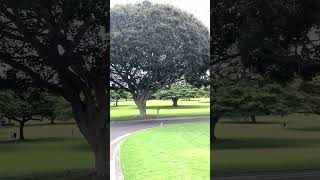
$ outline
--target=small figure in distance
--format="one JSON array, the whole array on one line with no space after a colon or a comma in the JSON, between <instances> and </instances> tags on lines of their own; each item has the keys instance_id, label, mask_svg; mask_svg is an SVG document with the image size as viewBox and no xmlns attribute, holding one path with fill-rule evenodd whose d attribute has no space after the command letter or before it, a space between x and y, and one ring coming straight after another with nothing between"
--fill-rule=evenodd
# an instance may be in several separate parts
<instances>
[{"instance_id":1,"label":"small figure in distance","mask_svg":"<svg viewBox=\"0 0 320 180\"><path fill-rule=\"evenodd\" d=\"M286 121L285 123L284 121L282 125L283 127L284 129L287 125Z\"/></svg>"}]
</instances>

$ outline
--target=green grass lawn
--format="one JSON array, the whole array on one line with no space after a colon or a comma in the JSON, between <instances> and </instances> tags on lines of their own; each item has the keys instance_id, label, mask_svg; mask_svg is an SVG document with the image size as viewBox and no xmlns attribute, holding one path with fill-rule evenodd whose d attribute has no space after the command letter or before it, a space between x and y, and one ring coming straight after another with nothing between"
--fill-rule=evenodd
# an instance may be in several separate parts
<instances>
[{"instance_id":1,"label":"green grass lawn","mask_svg":"<svg viewBox=\"0 0 320 180\"><path fill-rule=\"evenodd\" d=\"M126 180L142 180L146 179L165 180L174 180L178 179L183 180L205 180L209 179L210 159L210 148L209 123L189 123L187 124L183 124L171 125L147 130L140 132L128 137L121 146L121 155L120 155L122 170Z\"/></svg>"},{"instance_id":2,"label":"green grass lawn","mask_svg":"<svg viewBox=\"0 0 320 180\"><path fill-rule=\"evenodd\" d=\"M18 142L14 143L10 142L6 142L12 131L17 131L17 128L10 128L0 129L0 180L20 180L35 177L39 177L37 179L59 180L66 179L65 176L69 179L76 173L80 172L82 173L91 171L94 167L94 157L87 144L81 136L75 125L40 125L36 126L30 126L25 128L25 137L29 139L27 142ZM71 177L68 172L72 174Z\"/></svg>"},{"instance_id":3,"label":"green grass lawn","mask_svg":"<svg viewBox=\"0 0 320 180\"><path fill-rule=\"evenodd\" d=\"M147 100L147 113L148 117L153 118L157 117L157 106L161 107L160 108L160 117L175 117L198 116L202 116L209 115L209 111L210 111L209 107L210 103L209 102L209 98L201 98L197 99L191 99L190 101L182 100L178 100L178 107L172 107L172 100ZM110 102L111 110L110 115L112 120L120 120L139 119L139 111L133 101L123 101L118 101L118 107L114 106L114 102Z\"/></svg>"},{"instance_id":4,"label":"green grass lawn","mask_svg":"<svg viewBox=\"0 0 320 180\"><path fill-rule=\"evenodd\" d=\"M247 123L234 123L226 121L217 124L217 138L219 138L215 145L215 149L213 152L214 165L213 167L215 176L232 175L278 171L296 171L303 170L320 169L320 116L313 115L307 116L294 114L283 118L275 117L258 117L257 120L264 123L253 124ZM283 127L281 122L287 122L287 127Z\"/></svg>"}]
</instances>

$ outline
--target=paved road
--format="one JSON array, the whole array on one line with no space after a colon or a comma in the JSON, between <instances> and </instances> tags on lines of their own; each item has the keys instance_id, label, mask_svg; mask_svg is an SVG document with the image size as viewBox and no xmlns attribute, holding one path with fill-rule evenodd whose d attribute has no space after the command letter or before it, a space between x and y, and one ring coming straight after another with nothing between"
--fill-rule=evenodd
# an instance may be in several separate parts
<instances>
[{"instance_id":1,"label":"paved road","mask_svg":"<svg viewBox=\"0 0 320 180\"><path fill-rule=\"evenodd\" d=\"M320 171L306 171L304 172L300 172L280 174L278 173L266 175L259 175L245 176L227 177L221 177L213 178L213 180L320 180Z\"/></svg>"},{"instance_id":2,"label":"paved road","mask_svg":"<svg viewBox=\"0 0 320 180\"><path fill-rule=\"evenodd\" d=\"M196 122L209 122L209 116L201 116L197 117L189 117L169 118L154 119L146 120L141 120L133 121L135 120L129 121L114 121L110 123L110 140L112 141L118 137L119 137L128 133L148 128L160 126L160 123L163 123L164 125L169 124L185 123Z\"/></svg>"}]
</instances>

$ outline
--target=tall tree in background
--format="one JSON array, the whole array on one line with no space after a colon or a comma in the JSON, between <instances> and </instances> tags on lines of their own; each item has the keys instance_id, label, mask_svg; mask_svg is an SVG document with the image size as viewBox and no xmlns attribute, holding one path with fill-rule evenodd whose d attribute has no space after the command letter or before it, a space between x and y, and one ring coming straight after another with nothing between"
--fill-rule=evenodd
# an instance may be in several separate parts
<instances>
[{"instance_id":1,"label":"tall tree in background","mask_svg":"<svg viewBox=\"0 0 320 180\"><path fill-rule=\"evenodd\" d=\"M194 79L192 77L199 79L203 76L206 76L206 71L199 71L194 69L209 63L209 34L208 30L198 19L187 13L168 5L154 4L146 1L140 4L117 6L111 9L111 81L116 85L126 90L131 93L136 104L140 111L140 116L143 118L146 114L146 102L148 98L158 90L180 80L184 74L188 74L188 79ZM204 68L208 69L208 66Z\"/></svg>"},{"instance_id":2,"label":"tall tree in background","mask_svg":"<svg viewBox=\"0 0 320 180\"><path fill-rule=\"evenodd\" d=\"M55 103L56 103L53 99L49 98L49 95L42 90L37 88L25 88L23 89L19 88L8 90L0 89L0 115L18 123L19 123L19 140L25 140L24 133L24 127L27 122L32 121L41 121L45 119L43 118L49 119L54 118L56 110L55 109Z\"/></svg>"},{"instance_id":3,"label":"tall tree in background","mask_svg":"<svg viewBox=\"0 0 320 180\"><path fill-rule=\"evenodd\" d=\"M109 130L108 126L109 118L108 110L109 104L109 98L107 89L109 74L108 72L109 68L108 60L109 52L109 36L108 32L109 28L109 2L104 0L80 0L76 1L68 0L47 1L39 0L0 0L0 56L1 78L5 80L9 78L9 70L14 70L16 79L22 79L50 91L62 95L71 105L75 119L80 131L88 143L95 155L95 173L93 173L93 177L100 180L108 178L109 172ZM8 85L15 80L10 79Z\"/></svg>"}]
</instances>

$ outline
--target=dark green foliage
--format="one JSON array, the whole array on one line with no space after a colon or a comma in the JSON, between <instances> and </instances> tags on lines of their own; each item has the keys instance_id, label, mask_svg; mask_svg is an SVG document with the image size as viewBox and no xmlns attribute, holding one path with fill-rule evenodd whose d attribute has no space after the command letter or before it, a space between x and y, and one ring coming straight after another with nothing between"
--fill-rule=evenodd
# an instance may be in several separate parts
<instances>
[{"instance_id":1,"label":"dark green foliage","mask_svg":"<svg viewBox=\"0 0 320 180\"><path fill-rule=\"evenodd\" d=\"M241 81L233 84L229 84L221 87L218 90L214 95L214 106L213 110L215 114L219 117L224 116L234 118L248 118L252 116L261 115L281 115L281 116L292 113L297 112L302 108L301 105L303 102L303 97L296 88L288 86L284 87L276 83L270 82L266 82L262 83L256 82Z\"/></svg>"},{"instance_id":2,"label":"dark green foliage","mask_svg":"<svg viewBox=\"0 0 320 180\"><path fill-rule=\"evenodd\" d=\"M179 99L188 99L193 98L208 97L209 95L209 90L203 87L202 88L198 88L189 84L188 85L185 81L181 81L172 85L168 88L164 88L158 91L155 95L157 97L161 99L171 99L173 102L173 106L178 106L177 102L178 102Z\"/></svg>"},{"instance_id":3,"label":"dark green foliage","mask_svg":"<svg viewBox=\"0 0 320 180\"><path fill-rule=\"evenodd\" d=\"M121 89L117 89L119 90L111 90L110 93L110 99L115 101L115 106L118 106L118 102L120 99L124 99L127 100L130 96L131 95L127 92Z\"/></svg>"},{"instance_id":4,"label":"dark green foliage","mask_svg":"<svg viewBox=\"0 0 320 180\"><path fill-rule=\"evenodd\" d=\"M20 140L24 140L23 130L25 123L32 120L36 120L40 121L44 120L44 118L52 120L58 117L58 110L54 108L58 107L58 105L54 98L52 98L46 93L43 90L35 88L28 88L24 89L8 89L0 91L0 116L5 117L11 120L18 122L20 125Z\"/></svg>"},{"instance_id":5,"label":"dark green foliage","mask_svg":"<svg viewBox=\"0 0 320 180\"><path fill-rule=\"evenodd\" d=\"M108 110L109 104L109 98L107 89L109 78L109 52L110 48L109 27L109 2L104 0L59 0L55 1L37 0L0 0L0 79L4 78L3 81L7 81L9 75L8 70L14 70L16 79L22 79L37 86L64 97L66 101L70 102L74 114L74 118L81 132L87 141L95 155L96 167L93 177L96 179L107 179L109 172L109 147L109 132L108 124L109 120ZM6 84L15 84L11 82Z\"/></svg>"},{"instance_id":6,"label":"dark green foliage","mask_svg":"<svg viewBox=\"0 0 320 180\"><path fill-rule=\"evenodd\" d=\"M299 75L306 79L310 78L320 71L319 61L320 23L320 3L316 0L302 0L274 1L260 0L256 1L248 0L221 0L214 2L213 9L214 18L212 26L215 27L211 33L212 37L212 57L211 64L220 61L228 61L231 54L235 54L241 57L241 61L248 67L254 68L264 75L272 78L281 82L291 80L297 75Z\"/></svg>"}]
</instances>

